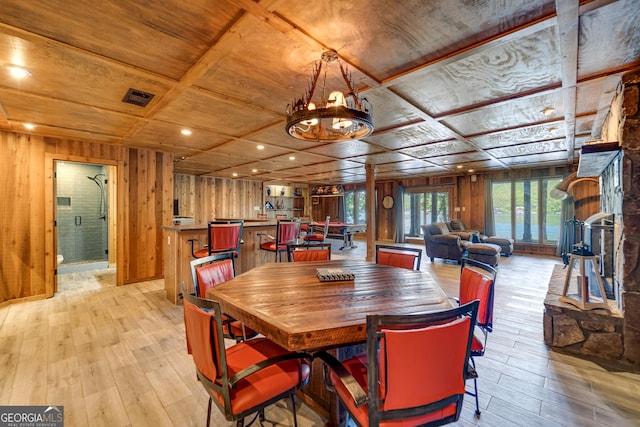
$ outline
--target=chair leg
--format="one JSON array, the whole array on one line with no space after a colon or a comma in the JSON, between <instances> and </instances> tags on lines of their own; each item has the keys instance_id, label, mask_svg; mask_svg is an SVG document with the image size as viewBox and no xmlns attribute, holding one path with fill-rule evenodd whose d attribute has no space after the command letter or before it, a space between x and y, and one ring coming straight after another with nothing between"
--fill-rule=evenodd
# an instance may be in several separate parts
<instances>
[{"instance_id":1,"label":"chair leg","mask_svg":"<svg viewBox=\"0 0 640 427\"><path fill-rule=\"evenodd\" d=\"M293 394L291 395L292 405L292 411L294 422L294 427L297 427L297 420L296 409L295 394Z\"/></svg>"},{"instance_id":2,"label":"chair leg","mask_svg":"<svg viewBox=\"0 0 640 427\"><path fill-rule=\"evenodd\" d=\"M207 419L206 426L209 427L210 425L211 414L212 406L212 399L211 397L209 398L207 414Z\"/></svg>"},{"instance_id":3,"label":"chair leg","mask_svg":"<svg viewBox=\"0 0 640 427\"><path fill-rule=\"evenodd\" d=\"M477 388L477 375L473 377L474 389L474 393L472 393L475 399L475 403L476 407L475 414L476 418L480 418L481 412L479 409L478 389ZM474 358L472 356L470 359L473 369L477 372Z\"/></svg>"},{"instance_id":4,"label":"chair leg","mask_svg":"<svg viewBox=\"0 0 640 427\"><path fill-rule=\"evenodd\" d=\"M475 412L476 418L479 418L481 414L481 413L479 409L478 390L477 389L477 378L475 378L473 379L474 383L474 393L476 408Z\"/></svg>"}]
</instances>

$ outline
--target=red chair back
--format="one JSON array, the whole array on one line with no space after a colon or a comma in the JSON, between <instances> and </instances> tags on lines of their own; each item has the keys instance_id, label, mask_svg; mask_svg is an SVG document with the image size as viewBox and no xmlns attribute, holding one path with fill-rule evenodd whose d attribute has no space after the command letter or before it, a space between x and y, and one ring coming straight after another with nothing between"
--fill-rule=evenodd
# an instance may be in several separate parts
<instances>
[{"instance_id":1,"label":"red chair back","mask_svg":"<svg viewBox=\"0 0 640 427\"><path fill-rule=\"evenodd\" d=\"M208 225L208 240L209 256L213 253L233 250L236 257L239 252L243 226L243 220L239 220L237 221L211 221Z\"/></svg>"},{"instance_id":2,"label":"red chair back","mask_svg":"<svg viewBox=\"0 0 640 427\"><path fill-rule=\"evenodd\" d=\"M383 401L382 410L387 411L411 407L416 407L441 400L452 395L463 395L465 391L465 378L461 370L468 358L468 339L470 328L470 317L463 317L443 325L437 325L408 331L400 330L381 330L385 337L381 341L379 378L381 385L379 398ZM443 415L453 415L457 411L454 403L443 409Z\"/></svg>"},{"instance_id":3,"label":"red chair back","mask_svg":"<svg viewBox=\"0 0 640 427\"><path fill-rule=\"evenodd\" d=\"M286 250L286 245L293 242L296 242L298 237L300 222L293 220L279 220L277 226L277 243L279 251Z\"/></svg>"},{"instance_id":4,"label":"red chair back","mask_svg":"<svg viewBox=\"0 0 640 427\"><path fill-rule=\"evenodd\" d=\"M184 319L188 353L192 354L197 370L213 382L220 372L219 365L220 356L216 346L212 346L212 342L218 342L217 331L215 327L215 313L211 311L205 311L201 309L185 299L184 304Z\"/></svg>"},{"instance_id":5,"label":"red chair back","mask_svg":"<svg viewBox=\"0 0 640 427\"><path fill-rule=\"evenodd\" d=\"M331 243L309 243L311 244L288 245L288 258L290 262L321 261L326 261L331 259Z\"/></svg>"},{"instance_id":6,"label":"red chair back","mask_svg":"<svg viewBox=\"0 0 640 427\"><path fill-rule=\"evenodd\" d=\"M419 270L421 261L422 249L418 248L405 247L388 245L376 245L376 263L379 264L415 270Z\"/></svg>"},{"instance_id":7,"label":"red chair back","mask_svg":"<svg viewBox=\"0 0 640 427\"><path fill-rule=\"evenodd\" d=\"M294 262L315 261L323 261L330 260L330 251L326 249L321 249L317 250L297 250L293 252L293 258Z\"/></svg>"},{"instance_id":8,"label":"red chair back","mask_svg":"<svg viewBox=\"0 0 640 427\"><path fill-rule=\"evenodd\" d=\"M211 288L232 279L234 276L233 264L231 259L227 259L222 261L219 261L196 268L198 296L201 298L206 298L206 291Z\"/></svg>"},{"instance_id":9,"label":"red chair back","mask_svg":"<svg viewBox=\"0 0 640 427\"><path fill-rule=\"evenodd\" d=\"M413 315L367 315L367 356L359 355L340 362L324 351L316 354L330 370L328 381L357 425L376 427L380 425L393 426L443 425L459 419L465 392L465 381L470 358L471 346L478 305L477 300L468 304L447 310Z\"/></svg>"},{"instance_id":10,"label":"red chair back","mask_svg":"<svg viewBox=\"0 0 640 427\"><path fill-rule=\"evenodd\" d=\"M461 272L459 292L459 300L460 304L465 304L476 299L480 301L477 319L478 326L486 328L489 332L492 330L494 290L495 280L495 269L487 265L480 266L465 259ZM486 270L487 266L492 270Z\"/></svg>"},{"instance_id":11,"label":"red chair back","mask_svg":"<svg viewBox=\"0 0 640 427\"><path fill-rule=\"evenodd\" d=\"M206 290L229 280L235 276L235 271L233 261L233 252L222 252L190 261L190 265L193 285L193 291L195 295L201 298L205 298Z\"/></svg>"}]
</instances>

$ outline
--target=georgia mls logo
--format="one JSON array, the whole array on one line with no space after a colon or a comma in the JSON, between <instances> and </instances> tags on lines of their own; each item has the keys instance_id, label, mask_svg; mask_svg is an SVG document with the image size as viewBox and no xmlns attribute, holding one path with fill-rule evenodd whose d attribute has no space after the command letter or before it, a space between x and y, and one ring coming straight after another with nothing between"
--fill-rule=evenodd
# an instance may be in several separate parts
<instances>
[{"instance_id":1,"label":"georgia mls logo","mask_svg":"<svg viewBox=\"0 0 640 427\"><path fill-rule=\"evenodd\" d=\"M64 406L0 406L0 427L64 427Z\"/></svg>"}]
</instances>

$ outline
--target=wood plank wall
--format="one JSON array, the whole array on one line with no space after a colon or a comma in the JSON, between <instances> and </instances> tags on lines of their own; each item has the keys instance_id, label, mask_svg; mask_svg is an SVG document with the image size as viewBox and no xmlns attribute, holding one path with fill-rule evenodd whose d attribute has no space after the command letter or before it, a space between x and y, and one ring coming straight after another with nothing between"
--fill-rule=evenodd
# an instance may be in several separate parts
<instances>
[{"instance_id":1,"label":"wood plank wall","mask_svg":"<svg viewBox=\"0 0 640 427\"><path fill-rule=\"evenodd\" d=\"M4 205L0 212L0 303L13 299L50 296L54 293L55 245L53 174L53 161L60 160L99 163L117 167L118 196L117 243L117 284L147 280L162 275L161 225L171 223L172 177L173 159L171 155L145 150L128 149L122 146L52 138L0 131L0 197Z\"/></svg>"},{"instance_id":2,"label":"wood plank wall","mask_svg":"<svg viewBox=\"0 0 640 427\"><path fill-rule=\"evenodd\" d=\"M179 174L174 174L173 198L178 200L179 216L193 217L197 225L218 218L257 218L257 213L254 209L255 205L262 210L263 198L263 183L258 181L239 180Z\"/></svg>"}]
</instances>

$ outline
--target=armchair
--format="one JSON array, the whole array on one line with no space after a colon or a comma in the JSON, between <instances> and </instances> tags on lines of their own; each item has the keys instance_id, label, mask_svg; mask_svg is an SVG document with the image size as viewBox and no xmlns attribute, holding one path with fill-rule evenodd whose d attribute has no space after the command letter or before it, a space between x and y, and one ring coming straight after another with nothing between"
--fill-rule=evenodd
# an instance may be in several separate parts
<instances>
[{"instance_id":1,"label":"armchair","mask_svg":"<svg viewBox=\"0 0 640 427\"><path fill-rule=\"evenodd\" d=\"M433 223L426 225L421 225L424 237L426 255L432 263L435 258L440 258L454 260L460 263L463 255L464 249L460 236L450 233L446 223Z\"/></svg>"},{"instance_id":2,"label":"armchair","mask_svg":"<svg viewBox=\"0 0 640 427\"><path fill-rule=\"evenodd\" d=\"M481 230L467 229L465 223L460 219L452 219L446 223L450 233L460 236L461 240L472 241L475 243L485 242L487 238ZM473 239L473 235L476 235L478 239L477 241Z\"/></svg>"}]
</instances>

